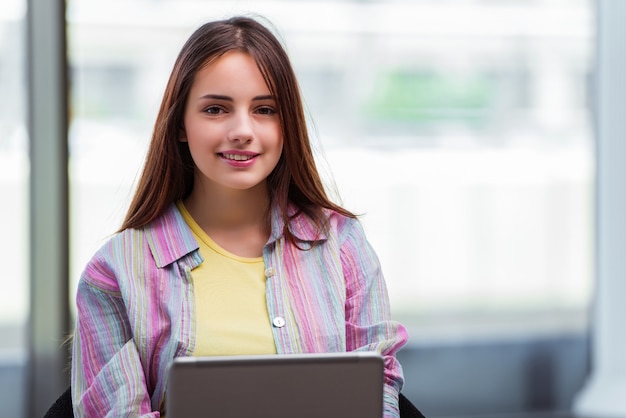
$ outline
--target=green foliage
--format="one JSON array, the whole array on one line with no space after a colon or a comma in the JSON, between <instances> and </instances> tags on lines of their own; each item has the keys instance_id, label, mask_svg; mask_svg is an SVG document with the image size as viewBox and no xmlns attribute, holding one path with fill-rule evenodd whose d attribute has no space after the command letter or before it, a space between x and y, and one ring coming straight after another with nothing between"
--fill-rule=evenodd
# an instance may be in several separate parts
<instances>
[{"instance_id":1,"label":"green foliage","mask_svg":"<svg viewBox=\"0 0 626 418\"><path fill-rule=\"evenodd\" d=\"M396 71L390 73L379 75L373 94L365 107L365 113L368 119L392 122L408 122L416 124L428 124L448 120L452 122L461 122L474 125L483 125L494 100L494 81L485 75L460 76L436 73Z\"/></svg>"}]
</instances>

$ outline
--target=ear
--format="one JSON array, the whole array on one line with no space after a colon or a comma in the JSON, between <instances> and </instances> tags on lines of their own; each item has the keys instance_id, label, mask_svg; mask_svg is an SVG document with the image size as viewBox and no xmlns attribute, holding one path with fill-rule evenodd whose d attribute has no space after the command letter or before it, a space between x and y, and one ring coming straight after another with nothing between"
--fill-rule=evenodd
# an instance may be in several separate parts
<instances>
[{"instance_id":1,"label":"ear","mask_svg":"<svg viewBox=\"0 0 626 418\"><path fill-rule=\"evenodd\" d=\"M180 130L179 132L179 136L178 141L181 142L188 142L187 138L186 131L183 126Z\"/></svg>"}]
</instances>

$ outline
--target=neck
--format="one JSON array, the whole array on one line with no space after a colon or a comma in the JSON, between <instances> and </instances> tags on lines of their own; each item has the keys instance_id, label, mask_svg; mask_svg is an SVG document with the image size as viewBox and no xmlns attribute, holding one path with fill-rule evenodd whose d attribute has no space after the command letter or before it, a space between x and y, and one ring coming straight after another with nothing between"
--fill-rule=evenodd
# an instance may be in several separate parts
<instances>
[{"instance_id":1,"label":"neck","mask_svg":"<svg viewBox=\"0 0 626 418\"><path fill-rule=\"evenodd\" d=\"M187 209L198 224L206 231L218 229L233 229L255 227L269 230L269 217L270 201L267 186L263 183L252 189L246 190L202 190L194 188L191 194L184 202Z\"/></svg>"}]
</instances>

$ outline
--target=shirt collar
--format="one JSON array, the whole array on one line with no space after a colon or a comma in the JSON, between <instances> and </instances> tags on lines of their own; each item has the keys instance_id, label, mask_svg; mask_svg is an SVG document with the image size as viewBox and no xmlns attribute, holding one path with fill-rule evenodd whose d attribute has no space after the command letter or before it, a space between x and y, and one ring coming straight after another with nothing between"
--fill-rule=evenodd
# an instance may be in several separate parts
<instances>
[{"instance_id":1,"label":"shirt collar","mask_svg":"<svg viewBox=\"0 0 626 418\"><path fill-rule=\"evenodd\" d=\"M309 217L302 213L291 203L287 210L290 217L291 217L289 229L293 236L300 241L307 242L311 242L322 241L327 239L326 231L322 230L320 231L318 227ZM278 205L274 204L271 209L271 233L267 244L271 244L284 236L284 220Z\"/></svg>"},{"instance_id":2,"label":"shirt collar","mask_svg":"<svg viewBox=\"0 0 626 418\"><path fill-rule=\"evenodd\" d=\"M149 246L158 268L162 268L176 261L190 253L195 252L199 255L198 250L199 246L190 229L175 204L171 204L162 215L158 217L145 227ZM201 262L201 257L197 260L192 260L192 268Z\"/></svg>"}]
</instances>

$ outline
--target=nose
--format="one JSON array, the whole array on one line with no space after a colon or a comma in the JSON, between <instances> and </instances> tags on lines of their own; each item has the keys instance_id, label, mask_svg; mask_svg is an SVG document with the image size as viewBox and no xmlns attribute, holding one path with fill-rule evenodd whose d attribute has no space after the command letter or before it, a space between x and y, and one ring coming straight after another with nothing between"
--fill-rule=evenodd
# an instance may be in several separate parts
<instances>
[{"instance_id":1,"label":"nose","mask_svg":"<svg viewBox=\"0 0 626 418\"><path fill-rule=\"evenodd\" d=\"M228 137L228 141L237 141L243 143L247 143L251 142L254 136L253 123L250 115L246 112L239 112L233 114L232 123L229 130Z\"/></svg>"}]
</instances>

